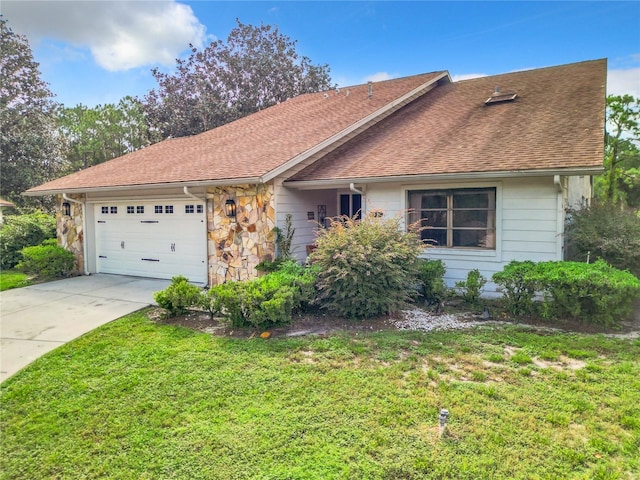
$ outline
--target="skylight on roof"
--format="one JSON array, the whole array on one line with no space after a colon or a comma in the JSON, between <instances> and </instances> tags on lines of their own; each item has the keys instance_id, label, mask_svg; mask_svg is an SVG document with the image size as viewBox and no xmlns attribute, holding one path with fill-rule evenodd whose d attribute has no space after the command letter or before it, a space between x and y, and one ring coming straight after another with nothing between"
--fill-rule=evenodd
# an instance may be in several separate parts
<instances>
[{"instance_id":1,"label":"skylight on roof","mask_svg":"<svg viewBox=\"0 0 640 480\"><path fill-rule=\"evenodd\" d=\"M499 87L495 87L495 91L491 95L485 102L485 105L490 105L498 103L509 102L513 101L517 98L517 94L512 92L500 92Z\"/></svg>"}]
</instances>

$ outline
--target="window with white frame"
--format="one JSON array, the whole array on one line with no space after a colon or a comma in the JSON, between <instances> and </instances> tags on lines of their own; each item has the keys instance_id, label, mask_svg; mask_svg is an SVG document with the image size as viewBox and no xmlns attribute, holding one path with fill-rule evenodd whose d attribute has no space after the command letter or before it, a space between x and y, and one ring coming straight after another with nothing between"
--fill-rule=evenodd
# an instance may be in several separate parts
<instances>
[{"instance_id":1,"label":"window with white frame","mask_svg":"<svg viewBox=\"0 0 640 480\"><path fill-rule=\"evenodd\" d=\"M468 189L422 190L408 190L408 224L419 226L422 240L426 243L438 247L496 249L496 188L470 188Z\"/></svg>"}]
</instances>

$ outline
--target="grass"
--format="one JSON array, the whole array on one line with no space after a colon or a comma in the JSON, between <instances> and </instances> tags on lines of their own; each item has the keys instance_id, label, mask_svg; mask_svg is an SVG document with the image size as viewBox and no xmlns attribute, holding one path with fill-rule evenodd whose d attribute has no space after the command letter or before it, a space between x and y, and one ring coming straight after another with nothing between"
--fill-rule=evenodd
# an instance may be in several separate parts
<instances>
[{"instance_id":1,"label":"grass","mask_svg":"<svg viewBox=\"0 0 640 480\"><path fill-rule=\"evenodd\" d=\"M155 324L141 311L118 320L48 354L2 384L0 479L86 478L141 479L482 479L635 479L640 471L640 413L640 342L590 335L538 334L516 327L444 333L390 332L287 339L237 339L214 337L178 327ZM450 410L448 429L440 439L438 432L438 415L441 407ZM551 359L540 367L541 356Z\"/></svg>"},{"instance_id":2,"label":"grass","mask_svg":"<svg viewBox=\"0 0 640 480\"><path fill-rule=\"evenodd\" d=\"M26 274L12 270L0 270L0 291L23 287L29 285L29 278Z\"/></svg>"}]
</instances>

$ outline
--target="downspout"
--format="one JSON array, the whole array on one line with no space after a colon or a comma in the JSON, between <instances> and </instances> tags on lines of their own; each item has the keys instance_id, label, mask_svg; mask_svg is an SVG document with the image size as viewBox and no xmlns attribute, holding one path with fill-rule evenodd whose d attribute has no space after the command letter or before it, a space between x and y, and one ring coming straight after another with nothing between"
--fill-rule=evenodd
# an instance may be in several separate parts
<instances>
[{"instance_id":1,"label":"downspout","mask_svg":"<svg viewBox=\"0 0 640 480\"><path fill-rule=\"evenodd\" d=\"M563 188L560 175L554 175L554 183L556 186L557 192L561 193L563 190Z\"/></svg>"},{"instance_id":2,"label":"downspout","mask_svg":"<svg viewBox=\"0 0 640 480\"><path fill-rule=\"evenodd\" d=\"M565 220L564 203L564 198L562 180L560 175L554 175L553 180L556 187L557 195L557 209L556 213L557 217L556 235L557 241L557 260L564 260L564 224Z\"/></svg>"},{"instance_id":3,"label":"downspout","mask_svg":"<svg viewBox=\"0 0 640 480\"><path fill-rule=\"evenodd\" d=\"M350 190L355 193L359 194L364 195L364 192L356 188L354 183L350 183Z\"/></svg>"},{"instance_id":4,"label":"downspout","mask_svg":"<svg viewBox=\"0 0 640 480\"><path fill-rule=\"evenodd\" d=\"M84 202L68 197L66 193L62 193L62 198L66 201L82 205L82 218L83 240L83 266L85 275L90 275L88 268L88 261L87 240L86 233L87 235L86 226L86 206Z\"/></svg>"}]
</instances>

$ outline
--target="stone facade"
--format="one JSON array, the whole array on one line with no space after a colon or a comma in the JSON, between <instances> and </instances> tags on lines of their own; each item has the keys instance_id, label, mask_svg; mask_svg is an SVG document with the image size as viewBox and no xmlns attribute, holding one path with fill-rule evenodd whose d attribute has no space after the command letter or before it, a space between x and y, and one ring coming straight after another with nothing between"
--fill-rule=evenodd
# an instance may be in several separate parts
<instances>
[{"instance_id":1,"label":"stone facade","mask_svg":"<svg viewBox=\"0 0 640 480\"><path fill-rule=\"evenodd\" d=\"M275 256L275 245L272 231L275 225L275 213L273 201L274 194L273 185L241 185L232 187L212 188L207 191L207 213L209 285L215 285L229 281L239 281L257 277L256 265L264 260L273 260ZM225 213L225 202L230 199L235 201L237 211L235 220L228 218Z\"/></svg>"},{"instance_id":2,"label":"stone facade","mask_svg":"<svg viewBox=\"0 0 640 480\"><path fill-rule=\"evenodd\" d=\"M70 206L70 215L63 215L62 203L67 202L59 194L56 199L56 206L55 210L56 214L57 240L59 245L72 252L76 258L76 273L81 274L84 270L84 252L83 245L84 241L83 220L83 205L73 202L68 202ZM84 195L68 195L69 197L80 201L84 201Z\"/></svg>"}]
</instances>

